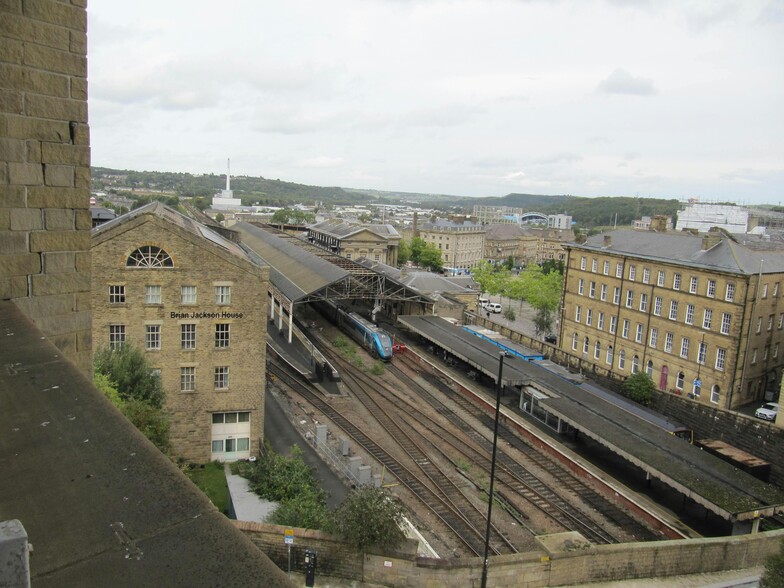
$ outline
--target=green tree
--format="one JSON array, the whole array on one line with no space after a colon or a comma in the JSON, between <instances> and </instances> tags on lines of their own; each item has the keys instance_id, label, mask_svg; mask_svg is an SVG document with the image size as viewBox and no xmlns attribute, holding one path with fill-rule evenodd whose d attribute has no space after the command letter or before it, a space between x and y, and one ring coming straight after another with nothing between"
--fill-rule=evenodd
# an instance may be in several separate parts
<instances>
[{"instance_id":1,"label":"green tree","mask_svg":"<svg viewBox=\"0 0 784 588\"><path fill-rule=\"evenodd\" d=\"M508 307L504 310L503 315L506 319L510 321L514 321L516 319L516 315L514 310L510 307Z\"/></svg>"},{"instance_id":2,"label":"green tree","mask_svg":"<svg viewBox=\"0 0 784 588\"><path fill-rule=\"evenodd\" d=\"M164 392L161 385L160 376L154 375L148 364L143 351L135 345L127 343L116 349L102 347L96 352L94 360L94 371L107 376L117 390L121 399L125 402L131 398L144 401L156 408L162 408L164 399Z\"/></svg>"},{"instance_id":3,"label":"green tree","mask_svg":"<svg viewBox=\"0 0 784 588\"><path fill-rule=\"evenodd\" d=\"M784 542L782 540L779 553L771 556L766 560L765 569L759 584L760 588L784 588Z\"/></svg>"},{"instance_id":4,"label":"green tree","mask_svg":"<svg viewBox=\"0 0 784 588\"><path fill-rule=\"evenodd\" d=\"M411 259L414 263L418 265L420 261L420 257L422 252L425 248L427 244L422 238L418 237L414 237L411 242L410 248L411 252Z\"/></svg>"},{"instance_id":5,"label":"green tree","mask_svg":"<svg viewBox=\"0 0 784 588\"><path fill-rule=\"evenodd\" d=\"M315 215L312 213L299 210L295 210L287 208L283 208L276 211L271 218L270 223L273 224L305 224L315 222Z\"/></svg>"},{"instance_id":6,"label":"green tree","mask_svg":"<svg viewBox=\"0 0 784 588\"><path fill-rule=\"evenodd\" d=\"M165 412L159 408L157 408L145 401L133 398L131 398L124 402L120 409L123 413L131 422L140 431L163 453L168 453L170 449L169 432L169 419Z\"/></svg>"},{"instance_id":7,"label":"green tree","mask_svg":"<svg viewBox=\"0 0 784 588\"><path fill-rule=\"evenodd\" d=\"M225 217L222 212L221 214L220 212L216 214L215 219L216 222L221 223L225 220Z\"/></svg>"},{"instance_id":8,"label":"green tree","mask_svg":"<svg viewBox=\"0 0 784 588\"><path fill-rule=\"evenodd\" d=\"M440 271L443 266L442 255L441 250L437 248L434 244L427 244L424 249L420 252L419 261L420 265L432 271Z\"/></svg>"},{"instance_id":9,"label":"green tree","mask_svg":"<svg viewBox=\"0 0 784 588\"><path fill-rule=\"evenodd\" d=\"M547 308L541 308L537 310L533 320L536 335L538 336L551 333L553 326L553 312Z\"/></svg>"},{"instance_id":10,"label":"green tree","mask_svg":"<svg viewBox=\"0 0 784 588\"><path fill-rule=\"evenodd\" d=\"M652 404L655 390L655 385L649 376L644 372L639 372L625 379L621 391L623 395L644 406L648 406Z\"/></svg>"},{"instance_id":11,"label":"green tree","mask_svg":"<svg viewBox=\"0 0 784 588\"><path fill-rule=\"evenodd\" d=\"M405 538L401 528L403 520L403 510L397 503L392 501L382 489L370 486L366 486L352 491L336 512L334 518L333 531L351 544L360 549L365 549L370 547L387 548L394 548L400 545Z\"/></svg>"},{"instance_id":12,"label":"green tree","mask_svg":"<svg viewBox=\"0 0 784 588\"><path fill-rule=\"evenodd\" d=\"M398 250L398 265L402 266L406 264L411 258L412 250L411 252L411 247L408 241L402 239L399 243Z\"/></svg>"}]
</instances>

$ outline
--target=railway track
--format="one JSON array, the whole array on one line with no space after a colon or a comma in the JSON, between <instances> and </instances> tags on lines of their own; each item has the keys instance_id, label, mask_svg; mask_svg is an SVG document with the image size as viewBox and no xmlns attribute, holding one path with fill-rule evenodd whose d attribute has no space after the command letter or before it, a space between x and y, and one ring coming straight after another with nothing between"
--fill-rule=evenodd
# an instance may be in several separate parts
<instances>
[{"instance_id":1,"label":"railway track","mask_svg":"<svg viewBox=\"0 0 784 588\"><path fill-rule=\"evenodd\" d=\"M613 524L629 533L637 540L655 540L661 538L648 528L626 513L617 506L593 490L546 455L501 424L499 428L499 438L521 452L537 466L555 478L560 488L568 490ZM424 378L463 410L489 428L493 427L494 419L470 401L447 385L437 376L427 373ZM421 368L415 363L401 354L395 359L403 365L417 371ZM402 373L403 378L408 377Z\"/></svg>"},{"instance_id":2,"label":"railway track","mask_svg":"<svg viewBox=\"0 0 784 588\"><path fill-rule=\"evenodd\" d=\"M395 459L364 432L362 428L343 415L296 377L290 374L278 359L270 359L268 372L296 392L355 441L402 484L408 488L434 515L438 517L471 552L481 557L484 553L483 536L452 504L441 497L444 493L443 489L437 492L432 491L430 480L426 481ZM501 553L495 543L490 545L490 552L496 555Z\"/></svg>"}]
</instances>

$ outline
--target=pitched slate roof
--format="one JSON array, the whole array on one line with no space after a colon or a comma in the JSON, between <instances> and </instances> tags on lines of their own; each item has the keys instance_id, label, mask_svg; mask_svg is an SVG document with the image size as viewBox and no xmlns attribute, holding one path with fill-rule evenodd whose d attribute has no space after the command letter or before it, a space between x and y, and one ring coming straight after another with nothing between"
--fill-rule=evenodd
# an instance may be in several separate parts
<instances>
[{"instance_id":1,"label":"pitched slate roof","mask_svg":"<svg viewBox=\"0 0 784 588\"><path fill-rule=\"evenodd\" d=\"M363 231L369 231L385 238L397 238L400 236L396 230L392 225L386 224L365 225L359 224L352 224L340 219L333 218L308 226L309 230L313 230L333 236L337 238L344 239L348 237L359 233Z\"/></svg>"},{"instance_id":2,"label":"pitched slate roof","mask_svg":"<svg viewBox=\"0 0 784 588\"><path fill-rule=\"evenodd\" d=\"M784 253L777 251L766 251L752 250L738 243L726 233L722 233L722 240L706 250L702 249L703 237L681 232L668 232L664 233L649 231L615 230L604 234L590 236L583 245L573 243L568 246L575 249L611 252L630 255L642 258L739 274L773 273L784 272ZM605 245L604 239L607 235L611 241L609 245Z\"/></svg>"}]
</instances>

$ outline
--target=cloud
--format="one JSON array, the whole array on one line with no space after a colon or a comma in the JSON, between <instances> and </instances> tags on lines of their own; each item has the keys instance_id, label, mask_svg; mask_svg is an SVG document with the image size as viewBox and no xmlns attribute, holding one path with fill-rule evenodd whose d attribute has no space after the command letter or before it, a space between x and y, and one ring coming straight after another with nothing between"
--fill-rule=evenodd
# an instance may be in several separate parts
<instances>
[{"instance_id":1,"label":"cloud","mask_svg":"<svg viewBox=\"0 0 784 588\"><path fill-rule=\"evenodd\" d=\"M616 94L649 95L655 95L657 92L651 79L634 76L624 69L617 69L611 73L609 77L599 83L597 91L601 93Z\"/></svg>"},{"instance_id":2,"label":"cloud","mask_svg":"<svg viewBox=\"0 0 784 588\"><path fill-rule=\"evenodd\" d=\"M558 153L537 159L534 163L542 165L567 164L578 162L583 158L580 155L571 153Z\"/></svg>"},{"instance_id":3,"label":"cloud","mask_svg":"<svg viewBox=\"0 0 784 588\"><path fill-rule=\"evenodd\" d=\"M344 164L345 160L340 157L319 156L312 158L301 161L301 166L315 168L323 168L336 167Z\"/></svg>"}]
</instances>

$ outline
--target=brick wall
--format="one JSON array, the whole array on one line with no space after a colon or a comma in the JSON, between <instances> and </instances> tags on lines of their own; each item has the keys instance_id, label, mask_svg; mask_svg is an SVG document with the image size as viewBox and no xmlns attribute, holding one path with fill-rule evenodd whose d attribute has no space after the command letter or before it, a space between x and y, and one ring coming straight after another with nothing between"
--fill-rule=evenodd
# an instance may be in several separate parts
<instances>
[{"instance_id":1,"label":"brick wall","mask_svg":"<svg viewBox=\"0 0 784 588\"><path fill-rule=\"evenodd\" d=\"M598 546L592 546L565 552L544 550L490 557L488 571L488 584L497 587L533 588L696 574L757 567L763 565L767 557L779 551L784 530L753 535ZM482 573L482 559L478 557L454 559L435 559L417 558L412 550L413 542L397 553L362 553L327 534L312 530L294 529L294 544L291 549L291 570L302 573L304 569L303 552L306 547L318 552L317 585L319 576L331 576L375 585L403 587L460 588L479 584ZM235 521L235 526L241 530L285 572L288 568L288 551L284 541L284 526Z\"/></svg>"},{"instance_id":2,"label":"brick wall","mask_svg":"<svg viewBox=\"0 0 784 588\"><path fill-rule=\"evenodd\" d=\"M0 190L0 299L12 299L71 360L84 370L90 370L90 297L89 248L91 219L89 210L90 154L87 109L86 0L59 1L49 0L8 0L0 3Z\"/></svg>"}]
</instances>

